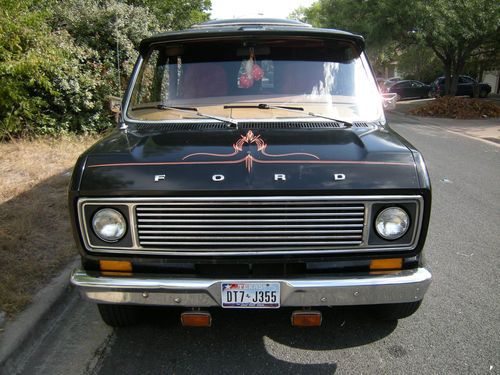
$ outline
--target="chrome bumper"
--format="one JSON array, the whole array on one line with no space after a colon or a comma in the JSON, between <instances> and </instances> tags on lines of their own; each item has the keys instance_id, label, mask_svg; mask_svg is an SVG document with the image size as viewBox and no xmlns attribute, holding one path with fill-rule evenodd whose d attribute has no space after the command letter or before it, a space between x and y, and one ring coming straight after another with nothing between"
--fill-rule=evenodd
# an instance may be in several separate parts
<instances>
[{"instance_id":1,"label":"chrome bumper","mask_svg":"<svg viewBox=\"0 0 500 375\"><path fill-rule=\"evenodd\" d=\"M71 283L79 288L82 295L89 300L101 303L175 306L194 307L221 306L221 282L278 281L281 285L281 306L313 306L358 305L414 302L422 299L431 282L431 274L425 267L412 270L403 270L396 273L382 275L350 276L305 278L295 279L237 280L181 278L125 277L91 276L83 270L75 270L71 276Z\"/></svg>"}]
</instances>

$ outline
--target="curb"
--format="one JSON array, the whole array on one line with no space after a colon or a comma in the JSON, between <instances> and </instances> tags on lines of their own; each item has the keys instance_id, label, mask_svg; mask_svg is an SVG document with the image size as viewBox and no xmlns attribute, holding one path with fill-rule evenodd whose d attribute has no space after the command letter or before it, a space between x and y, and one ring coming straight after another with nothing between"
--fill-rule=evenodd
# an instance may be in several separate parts
<instances>
[{"instance_id":1,"label":"curb","mask_svg":"<svg viewBox=\"0 0 500 375\"><path fill-rule=\"evenodd\" d=\"M34 296L31 303L14 321L6 322L4 331L0 335L0 374L8 374L16 373L16 369L23 360L26 355L23 356L24 352L37 343L44 336L43 332L47 330L52 320L52 316L58 312L65 303L66 298L71 295L73 290L69 282L70 275L73 269L77 267L79 263L79 257L68 264L59 275L55 277Z\"/></svg>"}]
</instances>

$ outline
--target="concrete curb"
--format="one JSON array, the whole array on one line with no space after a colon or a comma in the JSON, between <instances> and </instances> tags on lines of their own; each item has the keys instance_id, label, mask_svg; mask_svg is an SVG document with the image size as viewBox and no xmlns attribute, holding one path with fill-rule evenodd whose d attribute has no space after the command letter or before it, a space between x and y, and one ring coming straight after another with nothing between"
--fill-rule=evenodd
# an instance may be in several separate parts
<instances>
[{"instance_id":1,"label":"concrete curb","mask_svg":"<svg viewBox=\"0 0 500 375\"><path fill-rule=\"evenodd\" d=\"M71 293L73 289L70 285L69 280L72 270L77 267L79 263L79 259L75 258L58 276L54 278L34 296L31 304L12 322L6 321L4 332L0 336L0 374L15 373L15 370L23 359L23 352L40 340L50 323L52 319L52 315L61 310L59 307L64 304L65 300Z\"/></svg>"}]
</instances>

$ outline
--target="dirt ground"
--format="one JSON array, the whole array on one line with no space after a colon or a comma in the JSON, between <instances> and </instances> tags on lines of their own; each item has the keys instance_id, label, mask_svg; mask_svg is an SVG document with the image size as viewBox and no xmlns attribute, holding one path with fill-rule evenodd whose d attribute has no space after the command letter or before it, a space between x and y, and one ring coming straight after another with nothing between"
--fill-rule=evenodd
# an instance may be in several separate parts
<instances>
[{"instance_id":1,"label":"dirt ground","mask_svg":"<svg viewBox=\"0 0 500 375\"><path fill-rule=\"evenodd\" d=\"M14 315L30 302L31 297L45 281L54 276L77 253L70 230L66 194L72 168L77 158L82 152L97 140L92 137L64 137L56 139L21 140L0 144L0 214L0 308L10 316Z\"/></svg>"}]
</instances>

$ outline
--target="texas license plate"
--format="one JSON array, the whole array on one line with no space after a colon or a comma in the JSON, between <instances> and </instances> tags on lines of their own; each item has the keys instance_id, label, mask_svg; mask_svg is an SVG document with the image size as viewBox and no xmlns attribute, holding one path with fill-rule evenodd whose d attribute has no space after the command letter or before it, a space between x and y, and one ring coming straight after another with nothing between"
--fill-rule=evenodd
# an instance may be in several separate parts
<instances>
[{"instance_id":1,"label":"texas license plate","mask_svg":"<svg viewBox=\"0 0 500 375\"><path fill-rule=\"evenodd\" d=\"M280 308L280 283L276 282L253 282L239 283L223 282L221 285L221 292L222 308Z\"/></svg>"}]
</instances>

